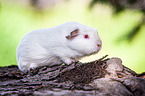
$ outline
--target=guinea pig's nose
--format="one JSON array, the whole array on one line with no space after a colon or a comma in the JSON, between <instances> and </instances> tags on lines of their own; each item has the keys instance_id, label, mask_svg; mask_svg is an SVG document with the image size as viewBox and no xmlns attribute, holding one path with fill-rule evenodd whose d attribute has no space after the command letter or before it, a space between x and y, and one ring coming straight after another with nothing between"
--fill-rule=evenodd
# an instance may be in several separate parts
<instances>
[{"instance_id":1,"label":"guinea pig's nose","mask_svg":"<svg viewBox=\"0 0 145 96\"><path fill-rule=\"evenodd\" d=\"M101 48L102 44L97 44L97 47Z\"/></svg>"}]
</instances>

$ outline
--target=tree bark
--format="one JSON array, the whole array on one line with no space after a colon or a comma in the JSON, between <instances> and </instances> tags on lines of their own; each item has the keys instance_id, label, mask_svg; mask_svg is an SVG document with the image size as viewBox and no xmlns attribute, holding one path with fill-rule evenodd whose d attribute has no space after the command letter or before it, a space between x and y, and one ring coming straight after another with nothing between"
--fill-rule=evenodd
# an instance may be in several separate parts
<instances>
[{"instance_id":1,"label":"tree bark","mask_svg":"<svg viewBox=\"0 0 145 96\"><path fill-rule=\"evenodd\" d=\"M81 95L90 96L90 95L103 96L145 96L145 73L141 74L136 74L135 72L128 68L123 65L121 59L117 58L110 58L106 59L102 58L100 59L92 62L86 63L75 63L69 66L64 65L50 66L45 66L34 69L29 70L31 71L26 72L22 72L15 66L0 67L0 95L25 95L29 96L29 95L33 96L37 95L38 96L59 96L68 96Z\"/></svg>"}]
</instances>

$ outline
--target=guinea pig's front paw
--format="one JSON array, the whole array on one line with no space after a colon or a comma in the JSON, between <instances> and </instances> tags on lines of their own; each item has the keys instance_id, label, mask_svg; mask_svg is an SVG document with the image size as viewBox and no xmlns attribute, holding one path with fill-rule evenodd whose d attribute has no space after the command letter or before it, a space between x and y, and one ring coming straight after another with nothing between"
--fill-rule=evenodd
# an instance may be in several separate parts
<instances>
[{"instance_id":1,"label":"guinea pig's front paw","mask_svg":"<svg viewBox=\"0 0 145 96\"><path fill-rule=\"evenodd\" d=\"M66 59L62 61L64 62L64 63L68 65L78 62L78 60L68 59Z\"/></svg>"},{"instance_id":2,"label":"guinea pig's front paw","mask_svg":"<svg viewBox=\"0 0 145 96\"><path fill-rule=\"evenodd\" d=\"M73 60L68 60L64 61L65 64L69 65L73 63Z\"/></svg>"}]
</instances>

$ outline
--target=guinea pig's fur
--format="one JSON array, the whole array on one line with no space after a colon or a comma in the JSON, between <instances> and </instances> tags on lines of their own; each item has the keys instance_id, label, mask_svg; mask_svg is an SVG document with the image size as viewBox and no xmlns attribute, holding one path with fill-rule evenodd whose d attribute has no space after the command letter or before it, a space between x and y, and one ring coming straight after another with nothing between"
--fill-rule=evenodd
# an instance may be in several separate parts
<instances>
[{"instance_id":1,"label":"guinea pig's fur","mask_svg":"<svg viewBox=\"0 0 145 96\"><path fill-rule=\"evenodd\" d=\"M96 53L100 50L102 46L102 42L98 34L97 30L88 26L75 22L69 22L50 28L44 29L40 29L32 31L26 34L22 39L17 47L17 53L16 51L18 67L22 71L26 71L30 69L31 68L35 68L40 66L49 65L54 65L64 63L69 65L71 63L76 61L82 57L90 55Z\"/></svg>"}]
</instances>

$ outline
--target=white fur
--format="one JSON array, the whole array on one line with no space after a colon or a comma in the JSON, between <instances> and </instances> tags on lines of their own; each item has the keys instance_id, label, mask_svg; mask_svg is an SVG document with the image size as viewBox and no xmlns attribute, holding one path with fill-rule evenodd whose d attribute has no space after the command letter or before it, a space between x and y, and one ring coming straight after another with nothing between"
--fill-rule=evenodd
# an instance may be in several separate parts
<instances>
[{"instance_id":1,"label":"white fur","mask_svg":"<svg viewBox=\"0 0 145 96\"><path fill-rule=\"evenodd\" d=\"M35 68L39 66L50 65L60 64L63 63L70 64L80 58L86 56L96 53L102 48L100 47L98 47L97 44L103 45L102 44L101 40L98 34L96 29L90 27L76 22L66 22L68 23L61 24L61 25L50 28L44 29L40 29L32 31L25 35L20 42L17 48L17 58L18 66L21 71L25 71L30 69L31 68ZM73 40L69 40L65 37L68 35L75 29L79 29L79 35L72 39ZM89 39L85 39L83 35L87 34L89 35Z\"/></svg>"}]
</instances>

